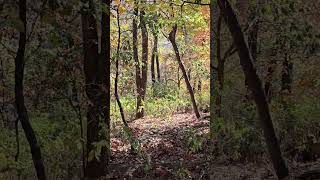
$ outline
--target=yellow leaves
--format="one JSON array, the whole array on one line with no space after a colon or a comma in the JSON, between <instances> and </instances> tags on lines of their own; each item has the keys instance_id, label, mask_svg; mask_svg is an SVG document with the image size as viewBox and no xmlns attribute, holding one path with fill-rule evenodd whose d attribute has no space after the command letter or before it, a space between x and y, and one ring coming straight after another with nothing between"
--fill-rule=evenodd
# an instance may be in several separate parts
<instances>
[{"instance_id":1,"label":"yellow leaves","mask_svg":"<svg viewBox=\"0 0 320 180\"><path fill-rule=\"evenodd\" d=\"M121 5L121 0L115 0L115 4L117 7L119 11L119 14L122 14L126 12L126 9L122 3Z\"/></svg>"},{"instance_id":2,"label":"yellow leaves","mask_svg":"<svg viewBox=\"0 0 320 180\"><path fill-rule=\"evenodd\" d=\"M152 4L148 5L148 9L147 7L148 12L154 13L158 11L158 6L154 4Z\"/></svg>"},{"instance_id":3,"label":"yellow leaves","mask_svg":"<svg viewBox=\"0 0 320 180\"><path fill-rule=\"evenodd\" d=\"M120 14L124 13L126 10L123 6L119 5L118 7L119 11Z\"/></svg>"}]
</instances>

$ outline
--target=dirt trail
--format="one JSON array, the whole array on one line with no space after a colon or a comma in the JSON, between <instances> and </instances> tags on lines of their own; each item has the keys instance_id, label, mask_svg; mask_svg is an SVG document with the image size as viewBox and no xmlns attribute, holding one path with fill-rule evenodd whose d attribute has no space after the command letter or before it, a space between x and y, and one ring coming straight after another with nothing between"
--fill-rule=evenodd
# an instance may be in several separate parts
<instances>
[{"instance_id":1,"label":"dirt trail","mask_svg":"<svg viewBox=\"0 0 320 180\"><path fill-rule=\"evenodd\" d=\"M123 140L123 138L114 136L112 139L112 157L110 166L111 176L115 179L134 179L138 178L147 179L216 179L220 180L229 179L276 179L273 174L271 165L265 160L258 163L233 163L219 159L220 158L210 156L208 142L199 140L204 140L207 133L208 135L209 127L208 120L197 120L193 114L184 113L186 114L176 114L168 118L147 118L135 120L129 124L133 131L135 137L139 140L141 149L143 153L139 155L130 153L130 146L128 142ZM306 170L320 169L320 161L306 164L301 164L289 163L291 166L292 175L289 180ZM146 166L149 162L150 166Z\"/></svg>"}]
</instances>

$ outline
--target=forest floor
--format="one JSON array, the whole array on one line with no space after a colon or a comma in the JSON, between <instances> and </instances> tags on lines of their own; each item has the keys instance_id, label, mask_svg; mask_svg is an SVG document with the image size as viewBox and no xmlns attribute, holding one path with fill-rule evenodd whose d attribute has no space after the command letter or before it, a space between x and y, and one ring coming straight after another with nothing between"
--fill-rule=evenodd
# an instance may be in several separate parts
<instances>
[{"instance_id":1,"label":"forest floor","mask_svg":"<svg viewBox=\"0 0 320 180\"><path fill-rule=\"evenodd\" d=\"M258 160L254 162L232 162L226 157L214 157L214 153L210 152L208 143L196 137L203 137L207 135L209 130L209 121L204 119L198 121L193 114L185 113L183 114L174 114L172 117L163 119L159 118L147 118L139 119L129 123L129 125L133 130L134 136L139 140L140 144L141 153L130 153L130 144L120 135L114 135L112 138L112 155L110 167L110 172L111 179L218 179L216 180L235 179L276 179L273 172L271 164L266 157L262 157ZM288 162L291 173L289 179L295 179L306 171L320 169L320 161L303 163Z\"/></svg>"}]
</instances>

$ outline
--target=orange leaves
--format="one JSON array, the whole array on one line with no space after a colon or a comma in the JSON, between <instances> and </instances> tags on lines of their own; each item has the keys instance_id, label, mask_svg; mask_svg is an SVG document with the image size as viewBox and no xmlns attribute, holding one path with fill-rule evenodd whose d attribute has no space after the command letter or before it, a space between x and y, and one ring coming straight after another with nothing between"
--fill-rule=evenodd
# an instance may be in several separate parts
<instances>
[{"instance_id":1,"label":"orange leaves","mask_svg":"<svg viewBox=\"0 0 320 180\"><path fill-rule=\"evenodd\" d=\"M115 3L118 7L121 3L121 1L119 0L115 0Z\"/></svg>"}]
</instances>

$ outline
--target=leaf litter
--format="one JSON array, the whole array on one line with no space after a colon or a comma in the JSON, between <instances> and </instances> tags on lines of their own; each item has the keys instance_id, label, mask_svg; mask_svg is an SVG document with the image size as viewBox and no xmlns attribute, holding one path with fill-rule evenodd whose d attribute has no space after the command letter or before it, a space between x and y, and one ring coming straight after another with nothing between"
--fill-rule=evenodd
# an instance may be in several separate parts
<instances>
[{"instance_id":1,"label":"leaf litter","mask_svg":"<svg viewBox=\"0 0 320 180\"><path fill-rule=\"evenodd\" d=\"M264 157L254 162L229 162L227 158L215 157L210 149L210 144L207 140L209 131L209 120L197 119L192 113L184 113L182 114L174 114L171 118L165 119L148 117L132 121L129 124L133 131L133 136L139 141L142 155L130 152L130 145L129 141L120 136L113 135L111 141L111 161L109 167L109 175L110 179L196 179L233 180L237 179L242 180L268 179L271 180L276 179L273 169L268 157ZM302 174L307 171L319 173L320 165L320 161L301 163L287 161L290 171L290 176L286 179L295 179L299 176L303 178ZM193 147L195 144L191 145L190 142L193 142L194 137L202 137L203 141L199 145L198 149Z\"/></svg>"}]
</instances>

